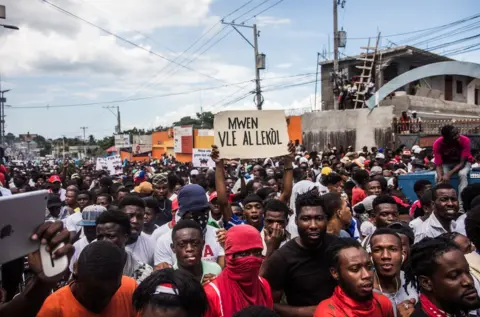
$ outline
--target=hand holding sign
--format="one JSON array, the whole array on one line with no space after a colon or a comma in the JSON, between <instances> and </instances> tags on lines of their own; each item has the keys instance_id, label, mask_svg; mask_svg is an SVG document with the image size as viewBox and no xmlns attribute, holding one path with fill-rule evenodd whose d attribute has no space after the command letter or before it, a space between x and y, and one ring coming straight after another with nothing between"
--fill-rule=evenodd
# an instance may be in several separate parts
<instances>
[{"instance_id":1,"label":"hand holding sign","mask_svg":"<svg viewBox=\"0 0 480 317\"><path fill-rule=\"evenodd\" d=\"M221 112L215 115L214 123L215 131L215 143L218 147L220 154L220 158L238 158L242 159L247 158L254 158L277 157L289 154L285 146L288 142L287 123L286 123L284 111L280 110L268 111L231 111Z\"/></svg>"}]
</instances>

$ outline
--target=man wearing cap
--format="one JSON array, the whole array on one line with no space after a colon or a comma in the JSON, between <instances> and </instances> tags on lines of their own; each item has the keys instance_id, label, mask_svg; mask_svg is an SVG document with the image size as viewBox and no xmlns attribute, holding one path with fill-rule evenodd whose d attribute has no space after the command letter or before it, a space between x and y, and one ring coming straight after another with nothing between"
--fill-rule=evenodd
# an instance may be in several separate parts
<instances>
[{"instance_id":1,"label":"man wearing cap","mask_svg":"<svg viewBox=\"0 0 480 317\"><path fill-rule=\"evenodd\" d=\"M158 216L157 215L157 220L156 224L161 227L166 223L172 221L172 200L168 199L168 181L166 173L161 173L159 174L155 174L152 179L152 184L153 192L152 196L157 200L160 212Z\"/></svg>"},{"instance_id":2,"label":"man wearing cap","mask_svg":"<svg viewBox=\"0 0 480 317\"><path fill-rule=\"evenodd\" d=\"M56 222L54 221L60 220L64 221L64 220L68 215L62 207L62 202L57 194L49 194L47 200L47 213L45 218L45 222Z\"/></svg>"},{"instance_id":3,"label":"man wearing cap","mask_svg":"<svg viewBox=\"0 0 480 317\"><path fill-rule=\"evenodd\" d=\"M84 236L77 241L73 245L75 251L71 259L69 266L70 271L73 272L74 265L77 261L80 254L84 248L96 239L96 220L100 214L107 210L106 208L100 205L91 205L86 207L85 207L82 213L82 219L79 223L79 227L81 225Z\"/></svg>"},{"instance_id":4,"label":"man wearing cap","mask_svg":"<svg viewBox=\"0 0 480 317\"><path fill-rule=\"evenodd\" d=\"M210 206L204 189L199 184L190 184L183 187L180 191L177 198L178 199L179 209L175 217L179 221L186 219L192 220L198 223L202 229L205 240L205 245L202 254L202 260L216 262L223 268L225 264L224 259L225 252L223 248L217 240L217 228L207 224L210 210ZM161 236L156 242L154 261L155 266L163 268L173 265L176 261L176 257L171 247L172 241L172 231L170 228L168 232Z\"/></svg>"},{"instance_id":5,"label":"man wearing cap","mask_svg":"<svg viewBox=\"0 0 480 317\"><path fill-rule=\"evenodd\" d=\"M62 182L60 176L56 175L52 175L48 180L50 187L49 192L52 193L59 195L61 201L64 201L66 197L66 190L62 188L61 187Z\"/></svg>"}]
</instances>

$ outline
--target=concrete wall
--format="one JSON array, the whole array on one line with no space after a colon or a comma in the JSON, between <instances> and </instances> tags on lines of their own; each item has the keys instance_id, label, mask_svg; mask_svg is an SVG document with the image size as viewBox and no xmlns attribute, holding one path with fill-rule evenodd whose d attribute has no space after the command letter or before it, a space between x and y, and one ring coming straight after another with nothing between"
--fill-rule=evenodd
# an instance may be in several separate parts
<instances>
[{"instance_id":1,"label":"concrete wall","mask_svg":"<svg viewBox=\"0 0 480 317\"><path fill-rule=\"evenodd\" d=\"M302 117L303 137L304 143L309 151L313 150L322 151L328 143L337 146L342 146L346 147L352 145L357 149L361 149L364 145L369 147L380 145L386 137L382 134L389 133L394 112L394 106L376 107L371 113L369 109L363 109L339 111L324 111L304 114Z\"/></svg>"}]
</instances>

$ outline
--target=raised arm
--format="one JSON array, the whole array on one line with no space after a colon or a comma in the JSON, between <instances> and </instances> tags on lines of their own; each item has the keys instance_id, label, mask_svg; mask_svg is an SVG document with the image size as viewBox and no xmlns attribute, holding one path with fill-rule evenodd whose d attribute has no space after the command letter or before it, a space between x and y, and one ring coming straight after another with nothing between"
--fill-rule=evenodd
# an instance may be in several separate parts
<instances>
[{"instance_id":1,"label":"raised arm","mask_svg":"<svg viewBox=\"0 0 480 317\"><path fill-rule=\"evenodd\" d=\"M230 205L228 201L228 197L226 189L225 181L224 160L219 158L219 154L218 147L212 144L212 151L211 156L212 160L216 163L215 178L215 182L217 194L217 200L219 207L220 211L222 212L223 218L224 223L228 223L232 216L232 211Z\"/></svg>"},{"instance_id":2,"label":"raised arm","mask_svg":"<svg viewBox=\"0 0 480 317\"><path fill-rule=\"evenodd\" d=\"M292 192L293 184L293 163L295 156L295 147L292 142L288 142L288 148L289 154L284 157L285 159L283 182L283 191L278 199L288 204Z\"/></svg>"}]
</instances>

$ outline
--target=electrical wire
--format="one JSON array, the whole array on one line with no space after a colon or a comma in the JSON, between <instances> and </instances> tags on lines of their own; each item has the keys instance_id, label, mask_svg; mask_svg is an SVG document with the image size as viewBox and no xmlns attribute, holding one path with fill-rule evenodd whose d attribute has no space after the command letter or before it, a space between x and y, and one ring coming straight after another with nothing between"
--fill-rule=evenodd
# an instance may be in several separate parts
<instances>
[{"instance_id":1,"label":"electrical wire","mask_svg":"<svg viewBox=\"0 0 480 317\"><path fill-rule=\"evenodd\" d=\"M192 68L183 65L177 62L151 50L141 46L112 32L85 19L78 16L52 3L47 0L41 0L65 14L75 18L96 28L126 43L136 47L145 51L151 54L169 62L177 65L183 68L199 74L206 77L222 82L226 82L226 81L204 73L198 71Z\"/></svg>"}]
</instances>

